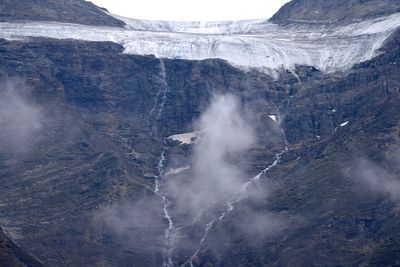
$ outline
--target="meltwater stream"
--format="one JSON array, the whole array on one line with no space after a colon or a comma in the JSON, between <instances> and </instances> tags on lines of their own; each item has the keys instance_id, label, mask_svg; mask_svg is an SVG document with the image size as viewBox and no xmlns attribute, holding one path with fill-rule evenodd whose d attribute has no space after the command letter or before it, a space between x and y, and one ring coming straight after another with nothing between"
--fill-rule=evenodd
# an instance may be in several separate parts
<instances>
[{"instance_id":1,"label":"meltwater stream","mask_svg":"<svg viewBox=\"0 0 400 267\"><path fill-rule=\"evenodd\" d=\"M154 176L155 181L154 184L154 193L161 198L161 203L163 211L163 217L168 221L168 226L165 231L165 241L163 251L163 267L169 267L173 265L171 254L172 254L171 236L174 231L174 224L172 218L169 213L169 209L170 202L165 194L162 189L164 168L165 160L165 147L163 147L162 152L159 159L157 169L157 175ZM156 137L160 135L158 130L159 126L158 123L164 110L165 104L167 98L167 94L169 89L168 84L166 78L166 73L164 61L163 59L160 59L160 70L161 86L156 96L156 100L154 105L148 116L148 123Z\"/></svg>"},{"instance_id":2,"label":"meltwater stream","mask_svg":"<svg viewBox=\"0 0 400 267\"><path fill-rule=\"evenodd\" d=\"M172 235L175 230L174 224L171 216L170 216L168 208L169 208L170 202L167 197L163 194L161 190L164 166L165 158L165 151L163 150L159 160L158 167L158 174L155 178L155 186L154 193L161 197L161 202L163 209L164 217L168 222L168 227L165 231L165 246L163 250L163 267L169 267L173 265L171 254L172 254Z\"/></svg>"},{"instance_id":3,"label":"meltwater stream","mask_svg":"<svg viewBox=\"0 0 400 267\"><path fill-rule=\"evenodd\" d=\"M159 63L160 72L159 74L161 81L161 86L156 95L156 100L153 107L150 112L147 118L148 123L149 125L152 129L154 133L154 134L158 135L158 123L164 110L165 104L167 97L167 95L169 88L166 78L166 73L164 60L160 58Z\"/></svg>"}]
</instances>

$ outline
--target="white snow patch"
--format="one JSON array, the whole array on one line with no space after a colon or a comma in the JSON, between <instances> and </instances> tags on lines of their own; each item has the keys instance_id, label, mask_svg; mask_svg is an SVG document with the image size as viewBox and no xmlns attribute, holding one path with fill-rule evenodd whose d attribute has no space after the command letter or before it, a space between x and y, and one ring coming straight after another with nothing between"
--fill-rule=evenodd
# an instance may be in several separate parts
<instances>
[{"instance_id":1,"label":"white snow patch","mask_svg":"<svg viewBox=\"0 0 400 267\"><path fill-rule=\"evenodd\" d=\"M195 142L198 137L198 136L197 132L193 132L189 133L186 133L173 135L168 137L168 139L175 140L173 141L178 141L182 144L191 144Z\"/></svg>"},{"instance_id":2,"label":"white snow patch","mask_svg":"<svg viewBox=\"0 0 400 267\"><path fill-rule=\"evenodd\" d=\"M349 121L347 121L345 122L341 124L340 123L340 127L343 127L348 125L349 123Z\"/></svg>"},{"instance_id":3,"label":"white snow patch","mask_svg":"<svg viewBox=\"0 0 400 267\"><path fill-rule=\"evenodd\" d=\"M189 164L188 166L177 168L173 168L168 171L165 175L168 176L172 175L176 175L190 169L190 168Z\"/></svg>"},{"instance_id":4,"label":"white snow patch","mask_svg":"<svg viewBox=\"0 0 400 267\"><path fill-rule=\"evenodd\" d=\"M198 60L217 58L225 60L233 65L246 70L250 68L258 68L276 77L279 71L283 69L292 70L299 64L313 66L325 72L330 72L347 70L357 63L371 59L377 55L384 42L400 25L400 12L392 15L341 26L322 24L303 24L281 26L265 20L254 20L230 22L176 22L123 19L127 24L126 28L110 27L102 27L52 22L0 23L0 38L11 40L18 40L30 37L43 37L59 39L73 39L102 42L109 41L123 45L125 54L153 55L159 58Z\"/></svg>"},{"instance_id":5,"label":"white snow patch","mask_svg":"<svg viewBox=\"0 0 400 267\"><path fill-rule=\"evenodd\" d=\"M279 123L279 120L277 115L268 115L272 120L278 123Z\"/></svg>"}]
</instances>

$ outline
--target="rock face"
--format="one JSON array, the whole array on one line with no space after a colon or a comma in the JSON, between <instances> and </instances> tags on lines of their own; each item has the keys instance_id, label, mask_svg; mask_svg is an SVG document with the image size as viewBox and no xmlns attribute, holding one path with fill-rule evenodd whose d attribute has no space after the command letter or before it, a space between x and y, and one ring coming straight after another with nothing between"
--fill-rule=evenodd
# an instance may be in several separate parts
<instances>
[{"instance_id":1,"label":"rock face","mask_svg":"<svg viewBox=\"0 0 400 267\"><path fill-rule=\"evenodd\" d=\"M298 66L293 70L281 71L276 79L256 70L240 70L222 60L189 61L122 54L123 46L113 43L37 38L21 41L0 40L0 224L12 238L12 242L0 233L0 266L42 266L22 251L26 251L47 266L313 266L398 266L400 257L399 193L400 139L400 31L396 31L380 50L380 56L353 66L348 72L325 73L312 66ZM185 204L184 191L178 191L191 181L196 174L193 168L196 142L201 142L202 132L196 132L196 121L216 95L231 94L236 96L251 120L256 138L252 147L241 155L230 155L229 160L243 175L243 182L254 180L242 188L250 194L224 196L204 210L190 211ZM184 144L169 136L186 133ZM212 184L210 192L220 185Z\"/></svg>"},{"instance_id":2,"label":"rock face","mask_svg":"<svg viewBox=\"0 0 400 267\"><path fill-rule=\"evenodd\" d=\"M197 262L200 265L204 264L234 266L309 266L321 264L325 266L341 265L394 266L398 265L400 240L397 234L399 213L395 210L398 203L383 194L378 194L353 177L365 178L372 168L358 176L350 171L352 164L368 159L380 165L386 165L384 172L376 174L378 178L388 174L397 175L399 170L396 158L399 142L399 111L397 107L399 99L399 32L384 49L385 54L372 61L354 67L352 71L343 77L326 77L295 85L294 94L285 110L285 130L291 149L282 165L272 171L264 181L271 179L284 185L269 202L265 211L272 210L289 215L289 232L262 240L260 245L254 247L253 240L247 240L233 228L230 237L226 236L225 229L235 225L235 220L240 219L248 204L242 202L243 208L237 208L225 225L214 229ZM290 160L297 152L299 152L297 160ZM341 127L345 121L350 122Z\"/></svg>"},{"instance_id":3,"label":"rock face","mask_svg":"<svg viewBox=\"0 0 400 267\"><path fill-rule=\"evenodd\" d=\"M64 22L89 25L101 26L122 27L124 23L104 13L101 9L89 2L82 0L43 0L39 1L33 0L23 0L19 1L5 0L0 1L0 21L45 21Z\"/></svg>"},{"instance_id":4,"label":"rock face","mask_svg":"<svg viewBox=\"0 0 400 267\"><path fill-rule=\"evenodd\" d=\"M8 267L42 267L43 265L38 261L19 248L11 241L7 238L0 228L0 260L1 266Z\"/></svg>"},{"instance_id":5,"label":"rock face","mask_svg":"<svg viewBox=\"0 0 400 267\"><path fill-rule=\"evenodd\" d=\"M396 0L341 0L335 1L313 0L293 0L283 6L270 20L279 23L304 22L326 22L330 23L339 22L345 22L358 21L373 17L381 16L385 14L392 14L400 11L400 3Z\"/></svg>"},{"instance_id":6,"label":"rock face","mask_svg":"<svg viewBox=\"0 0 400 267\"><path fill-rule=\"evenodd\" d=\"M2 42L2 63L2 74L9 79L19 77L28 84L11 82L15 88L21 90L41 113L41 129L30 138L35 142L22 154L4 145L1 150L1 199L2 221L5 227L14 229L16 241L51 266L91 266L106 263L113 266L130 266L135 261L141 266L161 265L161 254L163 247L163 234L165 227L159 197L154 194L154 179L164 137L190 129L191 123L201 112L208 103L213 92L236 92L251 101L259 100L267 82L272 82L271 78L259 73L244 73L221 61L208 61L200 62L160 60L152 57L140 57L121 54L122 47L109 43L88 43L71 41L38 40L31 42ZM128 203L145 203L152 207L143 226L122 235L116 234L103 225L102 218L108 207ZM164 65L169 89L164 111L159 118L152 110L159 100L159 92L165 86L161 74L161 61ZM75 249L70 247L72 241L81 244ZM272 158L274 150L268 153ZM21 186L28 191L20 191ZM20 202L16 199L27 199Z\"/></svg>"}]
</instances>

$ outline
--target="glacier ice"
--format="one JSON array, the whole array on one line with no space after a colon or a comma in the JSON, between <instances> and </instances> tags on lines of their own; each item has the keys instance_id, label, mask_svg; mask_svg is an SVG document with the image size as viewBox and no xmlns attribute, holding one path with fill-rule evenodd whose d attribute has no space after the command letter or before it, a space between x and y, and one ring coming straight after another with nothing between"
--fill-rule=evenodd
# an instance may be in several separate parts
<instances>
[{"instance_id":1,"label":"glacier ice","mask_svg":"<svg viewBox=\"0 0 400 267\"><path fill-rule=\"evenodd\" d=\"M126 28L101 27L62 23L48 22L0 23L0 38L4 38L9 40L22 39L29 37L43 37L59 39L76 39L86 41L108 41L121 44L124 48L124 54L153 55L158 58L201 60L213 58L222 59L237 67L244 69L257 68L265 71L272 75L276 75L281 70L293 70L296 65L306 65L313 66L322 71L327 72L343 71L351 68L354 64L371 59L377 55L384 42L400 25L400 12L392 15L345 25L329 24L309 24L303 23L292 25L278 25L265 20L257 20L222 22L177 22L137 20L118 17L126 22Z\"/></svg>"}]
</instances>

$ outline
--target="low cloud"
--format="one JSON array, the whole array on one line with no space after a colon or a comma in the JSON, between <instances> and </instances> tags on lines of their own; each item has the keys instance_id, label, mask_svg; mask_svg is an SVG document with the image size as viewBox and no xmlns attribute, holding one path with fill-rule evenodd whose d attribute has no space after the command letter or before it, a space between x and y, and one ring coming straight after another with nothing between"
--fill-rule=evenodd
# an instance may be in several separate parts
<instances>
[{"instance_id":1,"label":"low cloud","mask_svg":"<svg viewBox=\"0 0 400 267\"><path fill-rule=\"evenodd\" d=\"M35 135L42 129L42 114L41 110L37 105L33 103L29 93L29 87L20 82L8 80L0 82L0 139L1 143L0 148L0 152L5 153L16 153L25 152L35 141Z\"/></svg>"},{"instance_id":2,"label":"low cloud","mask_svg":"<svg viewBox=\"0 0 400 267\"><path fill-rule=\"evenodd\" d=\"M398 202L400 201L400 181L399 176L392 172L382 165L380 165L368 160L364 160L359 163L352 169L347 171L347 174L355 178L357 182L361 183L361 185L366 186L369 191L378 195L389 198L393 201ZM400 166L400 160L395 159L397 165Z\"/></svg>"},{"instance_id":3,"label":"low cloud","mask_svg":"<svg viewBox=\"0 0 400 267\"><path fill-rule=\"evenodd\" d=\"M192 171L187 184L177 183L169 183L168 194L172 194L178 201L179 206L191 211L195 216L199 211L208 207L219 200L239 192L246 178L246 174L236 164L242 154L251 148L255 141L255 136L253 128L242 115L242 110L239 101L236 97L230 95L216 96L212 101L209 108L203 113L196 125L197 130L202 133L202 137L200 141L195 144L192 160Z\"/></svg>"}]
</instances>

